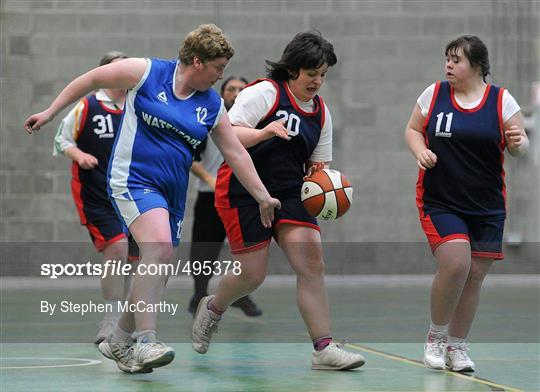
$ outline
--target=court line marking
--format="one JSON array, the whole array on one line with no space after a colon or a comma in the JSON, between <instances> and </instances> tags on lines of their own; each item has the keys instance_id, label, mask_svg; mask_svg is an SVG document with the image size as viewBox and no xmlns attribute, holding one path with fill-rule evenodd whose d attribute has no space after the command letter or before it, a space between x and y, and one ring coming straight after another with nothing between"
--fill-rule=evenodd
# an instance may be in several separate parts
<instances>
[{"instance_id":1,"label":"court line marking","mask_svg":"<svg viewBox=\"0 0 540 392\"><path fill-rule=\"evenodd\" d=\"M416 360L412 360L395 354L390 354L374 349L362 345L347 343L346 345L355 349L368 352L377 355L390 359L414 365L419 367L426 368L422 362ZM522 390L504 385L495 383L491 381L485 379L454 372L447 370L440 370L440 372L459 378L480 383L492 387L502 389L503 391L514 392L523 392Z\"/></svg>"},{"instance_id":2,"label":"court line marking","mask_svg":"<svg viewBox=\"0 0 540 392\"><path fill-rule=\"evenodd\" d=\"M0 366L0 369L26 369L49 368L55 368L74 367L87 366L94 365L102 363L102 361L90 359L80 358L72 358L50 357L2 357L0 359L1 361L8 360L65 360L82 361L85 363L80 363L60 365L45 365L23 366Z\"/></svg>"}]
</instances>

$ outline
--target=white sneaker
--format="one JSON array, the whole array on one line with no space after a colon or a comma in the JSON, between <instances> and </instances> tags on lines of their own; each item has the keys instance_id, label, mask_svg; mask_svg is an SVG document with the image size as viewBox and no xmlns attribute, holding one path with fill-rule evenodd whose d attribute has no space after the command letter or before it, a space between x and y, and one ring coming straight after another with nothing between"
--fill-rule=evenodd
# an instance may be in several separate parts
<instances>
[{"instance_id":1,"label":"white sneaker","mask_svg":"<svg viewBox=\"0 0 540 392\"><path fill-rule=\"evenodd\" d=\"M119 369L127 373L131 373L132 363L132 359L133 345L134 341L130 338L122 343L112 343L112 337L108 336L98 345L98 349L102 355L109 359L115 361ZM142 373L148 373L152 371L152 369L145 369L139 372Z\"/></svg>"},{"instance_id":2,"label":"white sneaker","mask_svg":"<svg viewBox=\"0 0 540 392\"><path fill-rule=\"evenodd\" d=\"M157 341L155 335L151 334L147 334L141 341L136 342L133 346L131 361L131 373L140 373L152 371L152 368L162 367L172 362L175 356L174 349L159 341Z\"/></svg>"},{"instance_id":3,"label":"white sneaker","mask_svg":"<svg viewBox=\"0 0 540 392\"><path fill-rule=\"evenodd\" d=\"M312 353L312 370L348 370L360 367L365 363L364 357L358 353L354 353L344 350L344 344L331 343L321 351L314 350Z\"/></svg>"},{"instance_id":4,"label":"white sneaker","mask_svg":"<svg viewBox=\"0 0 540 392\"><path fill-rule=\"evenodd\" d=\"M207 306L209 302L214 296L209 296L203 297L199 303L196 314L195 314L191 337L192 341L192 346L195 351L201 354L205 354L208 350L212 334L217 331L218 327L217 325L221 318L222 317L208 310Z\"/></svg>"},{"instance_id":5,"label":"white sneaker","mask_svg":"<svg viewBox=\"0 0 540 392\"><path fill-rule=\"evenodd\" d=\"M94 344L98 344L105 340L113 331L118 321L118 318L116 318L109 316L105 316L105 317L99 324L99 329L94 340Z\"/></svg>"},{"instance_id":6,"label":"white sneaker","mask_svg":"<svg viewBox=\"0 0 540 392\"><path fill-rule=\"evenodd\" d=\"M446 364L449 370L456 372L475 372L475 364L469 357L467 353L468 349L469 349L467 343L463 342L458 344L449 345L446 350Z\"/></svg>"},{"instance_id":7,"label":"white sneaker","mask_svg":"<svg viewBox=\"0 0 540 392\"><path fill-rule=\"evenodd\" d=\"M424 356L423 361L425 366L432 369L442 370L445 369L446 335L429 332L427 340L424 346Z\"/></svg>"}]
</instances>

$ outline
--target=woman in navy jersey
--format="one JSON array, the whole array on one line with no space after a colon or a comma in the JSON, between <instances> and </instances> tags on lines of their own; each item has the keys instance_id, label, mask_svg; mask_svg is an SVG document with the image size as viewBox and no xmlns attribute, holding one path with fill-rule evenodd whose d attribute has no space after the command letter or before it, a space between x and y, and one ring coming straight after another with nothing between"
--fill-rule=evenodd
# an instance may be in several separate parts
<instances>
[{"instance_id":1,"label":"woman in navy jersey","mask_svg":"<svg viewBox=\"0 0 540 392\"><path fill-rule=\"evenodd\" d=\"M487 83L486 78L490 73L488 50L477 36L462 36L446 45L446 81L431 84L419 97L406 129L406 139L419 167L416 198L422 226L437 262L437 271L431 288L431 322L424 350L424 364L430 368L466 372L474 371L475 365L467 354L466 338L476 312L482 282L493 261L503 259L502 244L504 223L506 216L506 195L503 164L505 147L512 156L520 156L528 149L528 142L519 105L507 90Z\"/></svg>"},{"instance_id":2,"label":"woman in navy jersey","mask_svg":"<svg viewBox=\"0 0 540 392\"><path fill-rule=\"evenodd\" d=\"M214 141L227 161L259 205L258 218L264 227L270 227L274 216L274 209L280 206L279 201L271 197L255 171L252 160L233 132L222 100L212 87L220 78L235 50L216 25L201 25L185 37L176 60L133 58L96 68L77 78L68 85L45 111L29 116L24 125L27 132L32 133L50 121L65 107L92 91L101 88L122 88L128 90L120 132L114 145L108 172L108 190L111 201L138 244L141 252L140 267L134 277L128 300L133 307L122 315L112 334L98 346L103 355L115 361L121 370L127 372L148 372L172 362L175 350L156 339L156 327L157 311L168 276L163 272L151 275L150 271L159 271L159 265L169 262L174 248L180 240L190 168L194 151L211 132Z\"/></svg>"},{"instance_id":3,"label":"woman in navy jersey","mask_svg":"<svg viewBox=\"0 0 540 392\"><path fill-rule=\"evenodd\" d=\"M298 33L286 47L279 62L268 62L268 79L260 79L249 85L240 93L229 113L237 135L250 154L263 182L271 194L282 202L282 208L276 211L276 217L272 227L265 227L256 221L256 204L226 163L220 167L216 184L215 204L226 230L232 252L241 264L241 275L228 274L222 278L215 296L207 296L200 301L195 318L192 333L193 348L202 355L207 351L211 337L223 313L234 301L256 289L265 280L270 242L274 236L297 275L297 295L299 308L313 343L312 369L337 370L357 368L365 363L361 355L345 351L342 346L333 343L330 332L329 309L325 285L320 230L315 219L306 212L299 197L304 176L329 164L332 159L332 125L329 110L317 93L324 81L329 68L337 62L333 46L317 32Z\"/></svg>"},{"instance_id":4,"label":"woman in navy jersey","mask_svg":"<svg viewBox=\"0 0 540 392\"><path fill-rule=\"evenodd\" d=\"M128 242L123 223L117 215L107 195L107 169L114 141L119 129L126 93L125 89L100 89L82 99L61 122L54 140L54 156L65 156L72 160L72 178L71 183L72 195L80 218L81 224L85 225L97 250L103 254L103 261L112 260L119 262L126 262L128 257ZM118 301L124 300L129 288L129 278L110 274L100 280L103 299L110 305L112 311L106 313L93 343L99 344L111 333L119 318ZM101 59L100 66L126 59L126 54L112 50ZM136 244L129 244L130 260L138 259Z\"/></svg>"}]
</instances>

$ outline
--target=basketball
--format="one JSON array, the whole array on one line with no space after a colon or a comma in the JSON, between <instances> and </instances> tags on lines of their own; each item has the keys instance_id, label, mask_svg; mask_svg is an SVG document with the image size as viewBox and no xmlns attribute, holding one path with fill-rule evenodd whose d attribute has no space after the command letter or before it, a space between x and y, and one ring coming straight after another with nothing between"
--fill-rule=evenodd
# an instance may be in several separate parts
<instances>
[{"instance_id":1,"label":"basketball","mask_svg":"<svg viewBox=\"0 0 540 392\"><path fill-rule=\"evenodd\" d=\"M349 209L352 203L353 189L349 182L342 173L336 170L328 169L324 169L316 172L303 183L301 191L301 199L304 206L308 213L317 218L324 220L334 220L344 215Z\"/></svg>"}]
</instances>

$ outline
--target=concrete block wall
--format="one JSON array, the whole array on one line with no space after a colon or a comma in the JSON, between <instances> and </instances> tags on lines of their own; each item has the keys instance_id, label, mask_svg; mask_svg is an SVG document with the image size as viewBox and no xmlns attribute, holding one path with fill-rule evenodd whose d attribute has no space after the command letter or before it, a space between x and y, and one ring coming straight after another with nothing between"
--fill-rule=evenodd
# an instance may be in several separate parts
<instances>
[{"instance_id":1,"label":"concrete block wall","mask_svg":"<svg viewBox=\"0 0 540 392\"><path fill-rule=\"evenodd\" d=\"M539 23L540 3L534 0L468 1L454 0L415 1L403 0L367 1L339 0L182 0L178 1L74 0L3 0L1 11L1 161L0 176L1 196L0 233L3 241L87 241L87 233L79 226L69 191L69 161L51 158L52 139L61 116L36 135L27 136L21 125L28 114L44 109L71 79L95 66L102 54L111 49L121 50L132 56L174 58L185 34L202 23L216 23L229 35L237 51L227 71L251 79L264 75L264 59L278 59L285 45L297 31L316 28L334 43L340 61L329 73L322 94L332 111L334 124L334 167L347 175L355 187L355 201L352 210L339 222L323 224L324 238L331 241L371 242L390 241L404 242L424 241L417 219L414 197L416 166L405 145L403 131L417 97L430 82L444 77L444 46L452 39L465 33L477 34L485 41L490 51L494 83L507 87L524 108L530 105L531 82L539 79ZM526 158L520 161L507 160L511 230L522 233L525 241L540 241L538 215L538 162ZM189 242L194 194L191 190L187 210L184 237Z\"/></svg>"}]
</instances>

